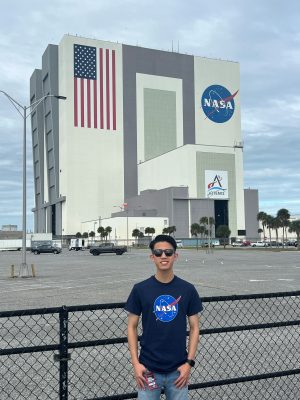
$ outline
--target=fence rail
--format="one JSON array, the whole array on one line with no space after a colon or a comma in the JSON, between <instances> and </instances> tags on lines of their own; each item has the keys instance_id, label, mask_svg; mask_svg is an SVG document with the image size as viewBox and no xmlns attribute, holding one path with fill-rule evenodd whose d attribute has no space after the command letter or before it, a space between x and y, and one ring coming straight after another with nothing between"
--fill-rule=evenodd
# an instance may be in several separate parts
<instances>
[{"instance_id":1,"label":"fence rail","mask_svg":"<svg viewBox=\"0 0 300 400\"><path fill-rule=\"evenodd\" d=\"M125 303L108 304L76 306L0 312L0 373L2 381L1 386L3 399L64 399L114 400L137 398L129 353L127 349L126 328L127 315L123 308ZM299 399L300 385L299 381L300 365L299 345L300 333L300 291L291 292L233 296L203 297L204 309L201 318L201 338L196 366L192 372L189 388L191 399L222 399L226 398L243 399Z\"/></svg>"}]
</instances>

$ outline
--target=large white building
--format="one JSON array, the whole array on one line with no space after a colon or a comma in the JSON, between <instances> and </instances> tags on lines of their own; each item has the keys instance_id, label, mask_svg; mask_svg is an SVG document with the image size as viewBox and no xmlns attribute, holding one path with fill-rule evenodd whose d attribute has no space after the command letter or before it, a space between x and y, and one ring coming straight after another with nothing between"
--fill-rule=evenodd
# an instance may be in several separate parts
<instances>
[{"instance_id":1,"label":"large white building","mask_svg":"<svg viewBox=\"0 0 300 400\"><path fill-rule=\"evenodd\" d=\"M257 236L258 193L254 190L244 190L243 171L243 145L241 131L240 92L240 75L238 63L150 49L66 35L59 45L48 45L42 59L42 68L34 71L30 83L31 103L48 94L67 96L66 102L49 96L32 116L32 125L35 195L35 231L71 235L79 231L96 229L104 218L124 216L124 220L132 217L149 218L140 225L155 226L160 220L176 226L177 237L189 237L191 224L204 216L214 216L217 225L229 225L233 236ZM127 206L123 214L116 209L126 202Z\"/></svg>"}]
</instances>

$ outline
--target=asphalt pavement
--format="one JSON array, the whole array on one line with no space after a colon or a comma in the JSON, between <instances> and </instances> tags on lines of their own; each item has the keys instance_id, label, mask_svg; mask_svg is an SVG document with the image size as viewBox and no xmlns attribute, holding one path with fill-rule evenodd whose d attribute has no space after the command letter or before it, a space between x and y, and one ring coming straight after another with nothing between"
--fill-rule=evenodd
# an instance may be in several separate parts
<instances>
[{"instance_id":1,"label":"asphalt pavement","mask_svg":"<svg viewBox=\"0 0 300 400\"><path fill-rule=\"evenodd\" d=\"M149 257L149 251L145 249L141 250L133 249L121 256L110 254L92 256L88 250L75 252L64 249L62 253L57 255L49 254L35 255L27 252L27 263L31 273L31 265L35 265L36 277L23 278L19 277L11 278L11 265L15 265L15 274L18 275L21 258L21 252L0 252L0 293L1 311L21 309L73 305L124 302L134 284L154 274L155 268ZM224 249L215 249L212 253L205 250L187 249L178 249L179 257L174 269L177 275L193 283L202 297L241 294L265 293L300 290L300 252L293 249L289 250L238 248L228 248Z\"/></svg>"}]
</instances>

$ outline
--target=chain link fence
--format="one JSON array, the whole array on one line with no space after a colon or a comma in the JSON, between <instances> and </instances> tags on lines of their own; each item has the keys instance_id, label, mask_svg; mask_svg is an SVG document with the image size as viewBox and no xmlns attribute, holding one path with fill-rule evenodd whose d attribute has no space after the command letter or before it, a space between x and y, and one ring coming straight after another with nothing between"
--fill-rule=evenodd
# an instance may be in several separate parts
<instances>
[{"instance_id":1,"label":"chain link fence","mask_svg":"<svg viewBox=\"0 0 300 400\"><path fill-rule=\"evenodd\" d=\"M39 399L72 399L107 400L136 398L136 389L127 345L126 332L127 313L123 310L124 303L112 304L80 306L4 312L0 312L0 353L1 399ZM191 399L223 399L263 400L280 399L299 400L300 386L299 375L300 356L299 352L300 334L300 291L295 292L236 296L208 297L203 299L204 307L201 317L201 338L195 368L193 368L189 386Z\"/></svg>"}]
</instances>

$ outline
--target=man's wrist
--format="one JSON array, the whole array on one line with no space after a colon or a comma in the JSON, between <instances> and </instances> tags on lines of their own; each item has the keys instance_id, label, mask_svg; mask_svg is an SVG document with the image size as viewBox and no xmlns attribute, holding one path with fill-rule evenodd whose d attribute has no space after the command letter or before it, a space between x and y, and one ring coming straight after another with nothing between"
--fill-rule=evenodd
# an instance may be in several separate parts
<instances>
[{"instance_id":1,"label":"man's wrist","mask_svg":"<svg viewBox=\"0 0 300 400\"><path fill-rule=\"evenodd\" d=\"M190 367L194 367L195 365L195 361L192 359L187 359L186 362Z\"/></svg>"}]
</instances>

